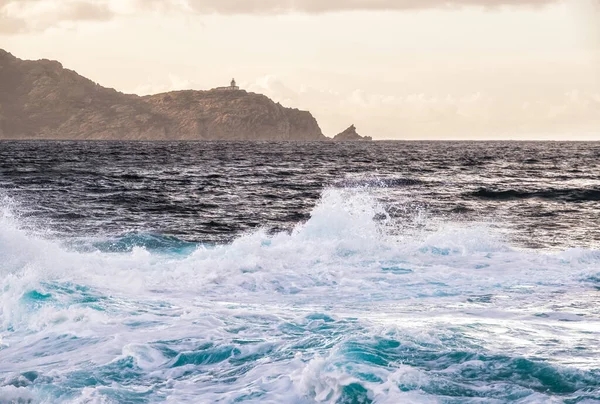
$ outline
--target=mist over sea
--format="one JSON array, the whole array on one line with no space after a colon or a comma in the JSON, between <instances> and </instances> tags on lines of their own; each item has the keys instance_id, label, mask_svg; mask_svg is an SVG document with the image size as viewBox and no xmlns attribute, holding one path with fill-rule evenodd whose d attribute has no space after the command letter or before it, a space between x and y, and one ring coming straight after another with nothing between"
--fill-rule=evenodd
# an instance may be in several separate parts
<instances>
[{"instance_id":1,"label":"mist over sea","mask_svg":"<svg viewBox=\"0 0 600 404\"><path fill-rule=\"evenodd\" d=\"M0 142L0 403L600 403L600 143L536 142L427 142L317 143L205 142Z\"/></svg>"}]
</instances>

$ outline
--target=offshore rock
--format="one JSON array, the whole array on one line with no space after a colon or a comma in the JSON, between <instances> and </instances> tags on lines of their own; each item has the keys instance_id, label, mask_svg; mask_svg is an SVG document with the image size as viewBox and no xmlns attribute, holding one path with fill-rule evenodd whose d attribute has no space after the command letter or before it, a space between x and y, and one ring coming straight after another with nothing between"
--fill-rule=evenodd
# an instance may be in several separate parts
<instances>
[{"instance_id":1,"label":"offshore rock","mask_svg":"<svg viewBox=\"0 0 600 404\"><path fill-rule=\"evenodd\" d=\"M352 124L349 128L334 137L333 141L373 141L372 137L366 137L360 136L357 132L356 127Z\"/></svg>"},{"instance_id":2,"label":"offshore rock","mask_svg":"<svg viewBox=\"0 0 600 404\"><path fill-rule=\"evenodd\" d=\"M59 62L46 60L32 61L21 60L0 48L0 139L134 140L275 140L304 141L327 140L314 117L308 112L284 107L265 96L244 91L179 91L143 97L119 92L99 85L71 70L65 69Z\"/></svg>"}]
</instances>

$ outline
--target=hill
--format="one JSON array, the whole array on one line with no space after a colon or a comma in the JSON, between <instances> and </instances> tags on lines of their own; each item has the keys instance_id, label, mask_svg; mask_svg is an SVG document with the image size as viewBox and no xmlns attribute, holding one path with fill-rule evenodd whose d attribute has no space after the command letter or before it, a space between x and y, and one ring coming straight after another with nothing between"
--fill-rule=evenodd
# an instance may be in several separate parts
<instances>
[{"instance_id":1,"label":"hill","mask_svg":"<svg viewBox=\"0 0 600 404\"><path fill-rule=\"evenodd\" d=\"M314 117L308 112L284 107L263 95L251 93L241 90L179 91L143 97L119 92L113 89L103 87L69 69L65 69L59 62L47 60L29 61L19 59L0 48L0 139L58 139L81 140L299 140L307 141L327 140Z\"/></svg>"}]
</instances>

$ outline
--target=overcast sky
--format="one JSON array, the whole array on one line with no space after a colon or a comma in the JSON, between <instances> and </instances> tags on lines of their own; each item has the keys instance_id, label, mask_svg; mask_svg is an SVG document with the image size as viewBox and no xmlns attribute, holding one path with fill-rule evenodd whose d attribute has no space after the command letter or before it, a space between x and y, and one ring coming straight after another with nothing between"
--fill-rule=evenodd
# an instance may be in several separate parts
<instances>
[{"instance_id":1,"label":"overcast sky","mask_svg":"<svg viewBox=\"0 0 600 404\"><path fill-rule=\"evenodd\" d=\"M332 136L354 123L361 134L380 139L600 139L600 0L174 0L0 0L0 47L23 59L50 58L105 86L128 92L145 94L182 89L205 89L228 84L233 76L246 90L263 93L287 106L310 110L317 118L325 134Z\"/></svg>"}]
</instances>

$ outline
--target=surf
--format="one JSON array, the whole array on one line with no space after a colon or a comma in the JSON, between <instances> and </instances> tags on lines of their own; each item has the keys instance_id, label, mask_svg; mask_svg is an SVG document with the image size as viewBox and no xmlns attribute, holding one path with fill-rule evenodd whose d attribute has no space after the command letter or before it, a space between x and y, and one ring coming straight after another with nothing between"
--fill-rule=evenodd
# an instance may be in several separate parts
<instances>
[{"instance_id":1,"label":"surf","mask_svg":"<svg viewBox=\"0 0 600 404\"><path fill-rule=\"evenodd\" d=\"M17 207L5 203L0 218L0 385L0 397L27 402L197 402L197 396L209 402L465 402L481 400L536 402L599 399L600 389L597 361L600 353L588 340L598 333L598 287L600 251L574 250L552 253L514 248L485 224L456 223L440 220L420 230L392 219L385 207L367 188L326 188L307 221L298 224L290 232L253 231L225 244L193 243L153 233L128 233L117 237L70 240L55 239L19 218Z\"/></svg>"}]
</instances>

